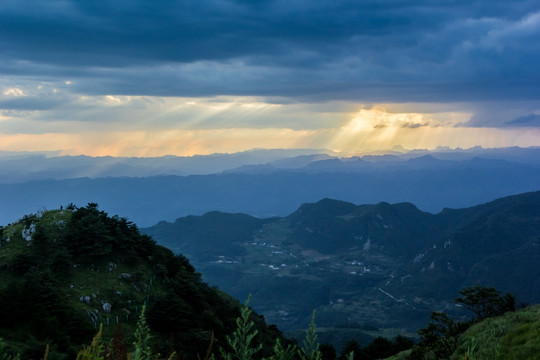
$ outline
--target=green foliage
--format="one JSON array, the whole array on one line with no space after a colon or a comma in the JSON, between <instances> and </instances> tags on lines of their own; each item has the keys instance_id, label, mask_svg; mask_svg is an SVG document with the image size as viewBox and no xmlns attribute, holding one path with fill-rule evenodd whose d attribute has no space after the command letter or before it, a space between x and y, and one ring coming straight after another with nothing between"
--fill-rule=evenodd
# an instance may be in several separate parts
<instances>
[{"instance_id":1,"label":"green foliage","mask_svg":"<svg viewBox=\"0 0 540 360\"><path fill-rule=\"evenodd\" d=\"M149 301L147 311L147 320L150 327L157 335L168 340L160 345L160 352L168 352L171 348L185 358L194 358L207 348L213 333L217 340L224 341L227 334L231 333L234 328L237 314L239 314L238 303L229 299L223 294L210 287L202 281L200 276L183 256L174 256L169 250L168 254L161 250L156 257L160 259L160 266L156 268L156 281L160 284L159 288L154 289ZM264 323L257 328L265 336L270 335L270 331Z\"/></svg>"},{"instance_id":2,"label":"green foliage","mask_svg":"<svg viewBox=\"0 0 540 360\"><path fill-rule=\"evenodd\" d=\"M131 352L141 359L148 358L151 354L176 352L179 358L194 359L206 350L210 342L225 343L226 335L232 333L240 307L237 301L207 285L186 258L158 245L146 235L141 235L135 225L120 217L107 215L93 203L85 207L47 211L39 215L31 215L2 229L2 237L11 239L0 243L0 336L24 359L40 359L47 344L51 343L50 358L55 360L74 359L83 343L90 343L99 323L103 324L101 339L113 338L112 342L100 342L105 348L103 355L96 353L97 347L85 349L96 356L103 356L105 360L126 360L127 353ZM252 321L265 350L259 354L265 356L270 353L276 338L282 338L281 331L266 325L262 317L252 314ZM116 326L117 322L123 323L129 333L135 333L142 303L146 303L144 323L140 323L135 344L124 339ZM154 337L148 340L150 328Z\"/></svg>"},{"instance_id":3,"label":"green foliage","mask_svg":"<svg viewBox=\"0 0 540 360\"><path fill-rule=\"evenodd\" d=\"M84 347L78 354L76 360L104 360L105 348L102 339L102 335L103 327L101 324L99 331L94 337L90 345Z\"/></svg>"},{"instance_id":4,"label":"green foliage","mask_svg":"<svg viewBox=\"0 0 540 360\"><path fill-rule=\"evenodd\" d=\"M301 349L282 341L281 334L275 327L267 327L263 320L249 309L248 302L240 308L237 302L207 285L185 257L158 246L148 237L140 234L135 226L126 220L100 211L95 203L83 208L46 212L40 216L32 215L2 229L2 237L10 236L11 240L2 242L0 249L2 261L0 268L0 334L8 345L0 345L0 360L15 360L20 352L20 358L40 358L47 344L51 342L50 359L75 358L81 344L90 340L95 331L89 315L95 316L97 323L131 314L125 325L137 335L135 341L129 345L131 353L129 360L157 359L160 353L178 353L178 358L193 359L215 341L228 347L220 352L226 360L249 360L253 359L290 360L298 356L301 360L331 360L335 356L318 344L313 312L312 320ZM436 356L441 359L447 358L454 347L478 359L487 343L482 335L476 334L463 343L460 335L466 325L455 322L444 313L433 313L432 322L422 333L423 356ZM493 323L489 331L500 333L490 356L507 356L506 349L512 349L513 354L526 354L538 350L531 333L538 337L540 330L533 320L512 325L513 336L504 335L509 325ZM464 289L457 301L473 311L480 318L513 309L516 300L509 294L502 295L492 288L475 287ZM111 338L113 327L103 326L91 344L79 352L80 359L128 360L127 343L118 332L109 343L102 340ZM342 359L357 360L380 358L411 345L406 339L396 339L395 343L383 338L376 338L370 345L342 352ZM145 302L149 305L142 310L138 321L132 305ZM100 311L105 298L113 305L111 314ZM97 299L79 300L80 295L97 294ZM30 240L19 235L34 228ZM516 344L528 344L525 350ZM213 357L209 351L206 360Z\"/></svg>"},{"instance_id":5,"label":"green foliage","mask_svg":"<svg viewBox=\"0 0 540 360\"><path fill-rule=\"evenodd\" d=\"M105 346L102 337L103 325L100 325L100 329L93 339L89 346L84 346L82 350L78 352L76 360L156 360L160 359L160 355L153 352L150 346L151 337L150 332L145 320L145 312L143 307L137 326L135 333L134 351L130 354L127 353L123 344L123 336L121 333L121 326L118 327L112 342L111 346ZM174 356L174 352L169 359L172 360Z\"/></svg>"},{"instance_id":6,"label":"green foliage","mask_svg":"<svg viewBox=\"0 0 540 360\"><path fill-rule=\"evenodd\" d=\"M136 341L133 343L134 349L131 359L134 360L146 360L157 359L159 356L159 354L155 355L152 354L151 343L151 339L150 330L146 322L145 313L145 306L143 306L136 329L135 336Z\"/></svg>"},{"instance_id":7,"label":"green foliage","mask_svg":"<svg viewBox=\"0 0 540 360\"><path fill-rule=\"evenodd\" d=\"M385 338L379 336L375 339L363 349L364 353L367 355L366 358L373 359L385 358L397 352L394 348L393 342Z\"/></svg>"},{"instance_id":8,"label":"green foliage","mask_svg":"<svg viewBox=\"0 0 540 360\"><path fill-rule=\"evenodd\" d=\"M159 354L155 353L152 349L150 345L152 337L148 326L145 319L145 309L143 308L137 326L135 333L134 351L128 355L125 351L116 352L115 349L119 345L114 345L115 339L113 338L111 346L105 346L103 340L103 327L102 325L89 346L85 346L77 354L77 360L157 360L162 359ZM231 335L226 337L228 349L221 348L220 351L223 359L250 360L257 358L257 353L263 348L260 343L256 343L258 332L255 328L255 323L250 319L253 315L252 310L248 307L249 299L240 310L240 315L237 319L235 331ZM266 360L293 360L298 350L295 345L288 344L286 347L278 337L273 347L273 354ZM205 356L204 360L214 360L215 358L212 352L213 336ZM176 359L176 354L174 351L168 358L168 360ZM0 360L15 360L20 358L6 358L0 357ZM121 326L119 326L115 335L116 338L119 331L121 333ZM320 359L321 353L317 350L316 358ZM0 356L2 356L2 343L0 340ZM48 352L47 346L46 354L43 360L46 360ZM196 356L200 360L201 356ZM311 340L305 340L309 343ZM351 356L348 360L352 360ZM118 356L119 353L123 355Z\"/></svg>"},{"instance_id":9,"label":"green foliage","mask_svg":"<svg viewBox=\"0 0 540 360\"><path fill-rule=\"evenodd\" d=\"M480 360L503 360L526 359L540 359L540 306L537 305L512 312L508 312L502 316L486 319L473 325L459 337L458 345L451 358L453 360L459 360L464 359L466 355L471 359Z\"/></svg>"},{"instance_id":10,"label":"green foliage","mask_svg":"<svg viewBox=\"0 0 540 360\"><path fill-rule=\"evenodd\" d=\"M341 360L347 360L351 355L352 353L352 360L359 358L362 353L362 348L358 341L354 340L349 340L348 343L347 341L341 351L341 354L339 358Z\"/></svg>"},{"instance_id":11,"label":"green foliage","mask_svg":"<svg viewBox=\"0 0 540 360\"><path fill-rule=\"evenodd\" d=\"M109 217L107 213L98 209L98 205L94 203L90 203L85 207L74 210L60 243L65 246L71 255L81 262L87 262L92 261L97 257L101 257L109 255L116 251L123 251L133 255L143 255L152 249L154 242L147 236L140 234L136 226L126 219L117 216Z\"/></svg>"},{"instance_id":12,"label":"green foliage","mask_svg":"<svg viewBox=\"0 0 540 360\"><path fill-rule=\"evenodd\" d=\"M422 340L423 345L432 352L433 352L438 359L447 359L454 352L457 342L457 337L462 331L462 325L448 317L448 315L442 312L432 312L430 317L433 321L427 327L422 329L418 332Z\"/></svg>"},{"instance_id":13,"label":"green foliage","mask_svg":"<svg viewBox=\"0 0 540 360\"><path fill-rule=\"evenodd\" d=\"M14 349L10 349L8 345L0 338L0 360L20 360L21 358L19 353L15 353Z\"/></svg>"},{"instance_id":14,"label":"green foliage","mask_svg":"<svg viewBox=\"0 0 540 360\"><path fill-rule=\"evenodd\" d=\"M119 326L112 341L114 343L110 346L105 346L102 338L103 329L103 325L100 325L100 329L93 339L89 346L85 346L78 352L76 360L159 360L161 355L153 353L150 344L151 338L150 331L145 320L145 312L143 307L137 326L135 333L134 351L130 354L128 354L122 344L121 326ZM169 359L173 360L174 352Z\"/></svg>"},{"instance_id":15,"label":"green foliage","mask_svg":"<svg viewBox=\"0 0 540 360\"><path fill-rule=\"evenodd\" d=\"M352 360L368 360L388 358L388 357L409 349L414 345L413 341L402 336L398 336L392 341L382 337L377 337L370 343L364 347L361 347L357 340L351 340L346 343L341 352L339 359L342 360L347 360L352 355Z\"/></svg>"},{"instance_id":16,"label":"green foliage","mask_svg":"<svg viewBox=\"0 0 540 360\"><path fill-rule=\"evenodd\" d=\"M111 342L107 348L107 353L104 360L128 360L128 356L126 340L124 334L122 327L122 322L120 321L114 334Z\"/></svg>"},{"instance_id":17,"label":"green foliage","mask_svg":"<svg viewBox=\"0 0 540 360\"><path fill-rule=\"evenodd\" d=\"M69 203L66 207L67 210L69 210L73 211L77 209L77 206L72 203Z\"/></svg>"},{"instance_id":18,"label":"green foliage","mask_svg":"<svg viewBox=\"0 0 540 360\"><path fill-rule=\"evenodd\" d=\"M463 296L456 299L456 303L463 304L467 310L469 310L476 314L476 320L482 320L487 318L501 315L509 311L515 311L515 296L508 293L501 295L499 291L494 288L478 285L474 285L476 286L463 288L459 293Z\"/></svg>"},{"instance_id":19,"label":"green foliage","mask_svg":"<svg viewBox=\"0 0 540 360\"><path fill-rule=\"evenodd\" d=\"M79 312L73 313L71 308L65 300L67 295L59 285L57 277L48 269L33 268L17 281L12 281L0 293L0 315L2 322L0 329L11 329L9 337L24 336L30 334L35 338L37 350L42 351L46 339L55 339L59 344L63 344L62 351L67 350L67 344L71 341L78 343L93 333L91 323L87 322Z\"/></svg>"},{"instance_id":20,"label":"green foliage","mask_svg":"<svg viewBox=\"0 0 540 360\"><path fill-rule=\"evenodd\" d=\"M260 342L256 343L254 342L261 339L257 336L258 332L255 328L255 323L250 319L252 312L248 306L250 297L241 309L240 315L237 319L237 327L231 336L227 336L227 340L228 350L223 348L220 349L221 356L226 360L252 360L258 358L259 352L264 349ZM276 338L275 342L272 348L272 352L270 356L263 359L272 360L292 360L297 358L297 354L301 359L308 360L323 360L322 353L316 340L317 337L315 331L314 312L310 327L306 332L306 336L303 348L299 349L294 344L286 344L285 346L280 338ZM334 359L335 357L335 349L334 351Z\"/></svg>"},{"instance_id":21,"label":"green foliage","mask_svg":"<svg viewBox=\"0 0 540 360\"><path fill-rule=\"evenodd\" d=\"M292 360L295 358L296 350L297 352L296 346L289 344L286 345L288 346L284 346L279 338L278 338L273 348L273 354L274 355L270 356L269 360Z\"/></svg>"},{"instance_id":22,"label":"green foliage","mask_svg":"<svg viewBox=\"0 0 540 360\"><path fill-rule=\"evenodd\" d=\"M110 254L112 250L112 236L107 230L105 220L107 216L104 212L98 210L97 204L90 203L87 207L78 209L73 212L71 220L67 228L63 242L71 255L79 259L84 259L85 261L91 261L97 256L101 256Z\"/></svg>"},{"instance_id":23,"label":"green foliage","mask_svg":"<svg viewBox=\"0 0 540 360\"><path fill-rule=\"evenodd\" d=\"M301 360L321 360L322 356L319 350L319 345L317 342L317 338L315 322L315 311L313 311L311 320L309 328L306 332L306 336L303 342L303 347L298 350L298 354Z\"/></svg>"},{"instance_id":24,"label":"green foliage","mask_svg":"<svg viewBox=\"0 0 540 360\"><path fill-rule=\"evenodd\" d=\"M231 336L227 336L226 338L230 351L220 349L223 358L227 360L252 360L254 355L262 349L262 345L260 344L256 345L252 343L259 332L254 328L254 323L250 318L252 312L248 305L250 299L248 299L241 310L240 317L236 320L237 327Z\"/></svg>"},{"instance_id":25,"label":"green foliage","mask_svg":"<svg viewBox=\"0 0 540 360\"><path fill-rule=\"evenodd\" d=\"M409 360L411 357L412 348L408 350L402 351L396 354L385 359L386 360ZM424 360L423 358L422 360Z\"/></svg>"},{"instance_id":26,"label":"green foliage","mask_svg":"<svg viewBox=\"0 0 540 360\"><path fill-rule=\"evenodd\" d=\"M418 331L422 341L412 349L409 359L449 359L456 351L461 340L461 336L472 324L468 322L457 322L450 318L446 313L433 311L431 315L432 322L426 327ZM477 285L477 286L464 288L460 293L462 296L456 299L456 303L462 304L469 310L476 314L474 321L491 320L491 318L514 310L515 306L515 297L508 293L500 296L500 292L493 288ZM466 351L462 353L469 357L474 353L477 346L475 338L471 337L468 341ZM492 331L500 331L496 325L489 330Z\"/></svg>"}]
</instances>

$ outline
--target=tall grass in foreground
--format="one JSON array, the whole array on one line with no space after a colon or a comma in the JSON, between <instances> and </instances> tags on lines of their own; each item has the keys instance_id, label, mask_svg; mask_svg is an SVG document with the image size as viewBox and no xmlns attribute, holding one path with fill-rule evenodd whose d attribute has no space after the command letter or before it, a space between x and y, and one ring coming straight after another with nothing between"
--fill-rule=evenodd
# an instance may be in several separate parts
<instances>
[{"instance_id":1,"label":"tall grass in foreground","mask_svg":"<svg viewBox=\"0 0 540 360\"><path fill-rule=\"evenodd\" d=\"M172 360L181 358L174 352L167 357L153 352L150 345L152 338L145 316L145 308L143 307L134 336L133 351L129 354L120 342L115 341L119 338L115 333L115 338L108 342L103 339L103 327L101 326L90 344L79 351L75 360ZM226 346L219 349L220 359L227 360L251 360L255 358L258 352L262 350L262 344L256 343L258 331L254 328L255 324L251 319L252 311L248 306L249 298L241 309L240 316L236 319L237 328L231 335L226 337ZM301 360L321 360L322 356L317 339L313 314L312 320L301 349L291 344L284 346L278 338L273 347L273 354L268 358L262 360L294 360L298 355ZM20 354L12 353L0 338L0 360L22 360ZM204 360L215 360L216 358L212 348L213 344L213 336ZM48 360L48 345L44 357L40 360ZM347 360L353 360L353 352L347 356ZM197 360L201 360L199 355Z\"/></svg>"},{"instance_id":2,"label":"tall grass in foreground","mask_svg":"<svg viewBox=\"0 0 540 360\"><path fill-rule=\"evenodd\" d=\"M134 336L135 336L134 349L132 353L128 354L122 351L118 352L118 345L114 346L114 341L108 345L104 345L102 338L102 325L98 332L89 346L83 348L78 354L76 360L158 360L162 359L159 353L156 354L152 352L150 345L151 338L150 331L145 318L145 307L143 306ZM174 359L176 354L174 352L167 358L170 360Z\"/></svg>"},{"instance_id":3,"label":"tall grass in foreground","mask_svg":"<svg viewBox=\"0 0 540 360\"><path fill-rule=\"evenodd\" d=\"M13 353L1 338L0 339L0 360L21 360L20 355L20 354Z\"/></svg>"},{"instance_id":4,"label":"tall grass in foreground","mask_svg":"<svg viewBox=\"0 0 540 360\"><path fill-rule=\"evenodd\" d=\"M540 360L540 304L501 316L487 319L474 325L459 337L456 351L451 355L451 360ZM76 358L78 360L169 360L184 359L180 354L173 353L165 357L151 350L152 337L145 318L145 309L143 309L134 336L132 351L128 353L122 336L117 335L108 342L103 339L101 327L89 345L80 350ZM213 348L213 336L210 342L205 357L191 360L246 360L261 359L260 353L262 346L258 341L258 333L251 318L252 310L248 307L249 299L241 309L240 315L236 321L236 330L228 336L216 355ZM313 314L312 320L301 347L289 344L285 346L278 338L272 348L272 355L261 360L321 360L322 356L317 339ZM20 354L15 353L0 338L0 360L23 360ZM411 359L411 350L394 355L387 360L400 360ZM49 350L47 346L41 360L48 360ZM355 354L351 352L346 356L346 360L354 360Z\"/></svg>"}]
</instances>

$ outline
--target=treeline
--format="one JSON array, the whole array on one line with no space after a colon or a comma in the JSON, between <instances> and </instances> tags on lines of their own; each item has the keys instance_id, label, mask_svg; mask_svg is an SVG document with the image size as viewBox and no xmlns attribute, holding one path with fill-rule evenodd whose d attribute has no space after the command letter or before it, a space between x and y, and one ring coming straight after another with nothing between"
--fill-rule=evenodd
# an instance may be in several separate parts
<instances>
[{"instance_id":1,"label":"treeline","mask_svg":"<svg viewBox=\"0 0 540 360\"><path fill-rule=\"evenodd\" d=\"M347 360L348 355L352 353L354 360L364 360L383 359L409 349L414 345L413 340L402 336L397 336L393 341L379 336L370 343L363 347L355 340L351 340L345 344L338 359L339 360ZM321 350L324 350L324 346L321 345ZM330 356L327 360L333 360Z\"/></svg>"},{"instance_id":2,"label":"treeline","mask_svg":"<svg viewBox=\"0 0 540 360\"><path fill-rule=\"evenodd\" d=\"M423 340L414 346L411 340L399 336L393 341L379 337L365 347L359 346L357 342L351 341L347 343L338 359L343 360L364 360L383 359L408 349L412 349L411 353L401 358L412 359L450 359L456 348L457 338L471 324L493 316L497 316L514 309L515 299L509 294L501 295L496 289L479 286L463 289L457 301L476 314L474 319L466 323L455 322L443 313L433 312L433 323L418 332ZM253 313L248 306L249 298L242 308L236 322L235 330L225 337L225 342L217 345L212 334L205 354L197 354L197 359L212 360L217 358L225 360L251 360L255 359L274 360L336 360L336 353L331 346L318 344L315 328L314 315L301 347L289 343L285 343L279 338L274 339L271 346L264 345L253 320ZM168 360L185 359L182 353L170 348L166 356L156 351L155 340L146 321L144 307L132 338L133 342L129 346L120 323L117 328L112 339L108 341L104 340L101 327L89 346L83 346L77 355L76 360ZM10 350L0 340L0 360L21 360L21 355ZM42 360L47 360L49 356L49 347L47 344Z\"/></svg>"},{"instance_id":3,"label":"treeline","mask_svg":"<svg viewBox=\"0 0 540 360\"><path fill-rule=\"evenodd\" d=\"M473 317L467 321L458 321L443 312L432 311L430 317L432 321L425 327L418 331L420 340L415 344L413 340L402 336L397 336L393 341L382 337L377 337L370 343L363 347L355 340L348 341L337 357L335 347L329 344L321 344L320 349L323 360L371 360L384 359L407 350L400 358L404 360L445 360L450 359L458 347L460 335L473 325L488 318L500 316L510 311L514 311L516 307L516 298L511 294L507 293L503 294L494 288L478 285L467 287L460 291L461 296L455 299L456 304L473 313Z\"/></svg>"},{"instance_id":4,"label":"treeline","mask_svg":"<svg viewBox=\"0 0 540 360\"><path fill-rule=\"evenodd\" d=\"M453 319L443 312L432 311L430 318L432 321L428 326L418 331L421 341L413 347L411 353L408 358L410 360L441 360L450 359L457 348L459 337L469 328L473 325L488 318L499 316L516 309L516 299L514 295L507 293L503 294L494 288L478 285L467 287L460 291L461 296L455 299L455 302L475 314L471 320L467 321L458 321Z\"/></svg>"}]
</instances>

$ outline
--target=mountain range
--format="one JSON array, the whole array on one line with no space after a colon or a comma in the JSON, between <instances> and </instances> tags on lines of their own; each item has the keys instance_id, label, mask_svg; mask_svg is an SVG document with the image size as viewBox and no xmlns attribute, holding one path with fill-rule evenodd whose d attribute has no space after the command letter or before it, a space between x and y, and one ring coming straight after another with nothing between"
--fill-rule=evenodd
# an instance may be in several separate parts
<instances>
[{"instance_id":1,"label":"mountain range","mask_svg":"<svg viewBox=\"0 0 540 360\"><path fill-rule=\"evenodd\" d=\"M184 156L138 157L117 157L107 156L99 157L62 155L55 153L12 152L0 151L0 183L15 183L34 180L55 179L115 177L139 177L173 175L180 176L216 174L223 172L241 173L246 172L270 172L283 170L309 172L325 170L354 171L361 171L392 167L410 168L414 163L405 161L429 155L437 159L457 162L479 158L525 164L540 164L540 148L535 147L525 148L514 147L510 148L488 148L476 147L468 149L453 149L442 147L432 150L407 150L399 147L391 151L360 156L355 156L339 153L326 149L255 149L238 153ZM417 165L424 166L428 162L416 160Z\"/></svg>"},{"instance_id":2,"label":"mountain range","mask_svg":"<svg viewBox=\"0 0 540 360\"><path fill-rule=\"evenodd\" d=\"M318 201L324 197L357 203L396 202L411 202L423 211L435 213L446 207L460 208L470 206L500 197L537 190L540 183L540 148L481 149L475 148L466 150L415 151L357 157L339 157L332 153L315 150L263 150L234 154L222 154L194 157L132 158L49 157L29 154L3 154L0 158L0 223L9 223L18 220L18 214L32 213L45 209L53 209L71 202L80 207L94 201L108 212L122 214L140 226L150 226L162 220L171 221L180 216L201 215L209 211L240 212L261 218L287 215L304 203Z\"/></svg>"},{"instance_id":3,"label":"mountain range","mask_svg":"<svg viewBox=\"0 0 540 360\"><path fill-rule=\"evenodd\" d=\"M179 218L173 222L162 222L143 230L159 243L187 256L201 272L205 280L238 298L245 298L252 293L254 308L265 316L268 321L293 334L296 329L305 328L314 309L323 334L326 328L336 338L398 334L413 335L418 328L426 324L431 310L444 311L458 318L467 316L453 301L462 287L480 284L515 294L519 302L540 303L540 191L502 198L480 205L462 209L445 209L436 214L424 212L411 203L360 205L330 199L304 204L287 216L261 219L247 215L216 212Z\"/></svg>"}]
</instances>

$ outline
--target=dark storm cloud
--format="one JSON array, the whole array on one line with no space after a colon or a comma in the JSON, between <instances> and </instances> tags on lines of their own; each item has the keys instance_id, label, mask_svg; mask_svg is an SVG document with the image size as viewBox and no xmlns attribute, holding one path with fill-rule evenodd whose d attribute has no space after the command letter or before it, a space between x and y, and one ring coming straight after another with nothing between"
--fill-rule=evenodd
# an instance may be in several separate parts
<instances>
[{"instance_id":1,"label":"dark storm cloud","mask_svg":"<svg viewBox=\"0 0 540 360\"><path fill-rule=\"evenodd\" d=\"M27 97L16 97L18 98L6 99L0 99L0 109L7 110L21 110L26 111L43 110L47 110L52 109L64 103L64 101L59 99L57 100L53 100L49 98L44 98L40 97L36 98L32 97L31 98Z\"/></svg>"},{"instance_id":2,"label":"dark storm cloud","mask_svg":"<svg viewBox=\"0 0 540 360\"><path fill-rule=\"evenodd\" d=\"M540 127L540 115L538 114L528 114L530 115L521 116L513 120L506 122L505 124L509 126L514 126L535 127Z\"/></svg>"},{"instance_id":3,"label":"dark storm cloud","mask_svg":"<svg viewBox=\"0 0 540 360\"><path fill-rule=\"evenodd\" d=\"M414 31L432 27L438 21L429 15L413 10L416 14L405 15L405 8L390 6L388 10L381 9L377 3L358 5L349 2L289 1L242 2L238 1L130 1L112 2L108 1L50 2L34 8L32 2L21 1L11 6L4 6L0 19L1 32L5 48L29 59L54 62L63 61L69 63L73 58L86 65L122 65L122 60L128 62L151 60L190 62L198 60L218 60L263 54L272 56L291 45L299 46L299 50L321 52L333 44L337 45L357 35L377 36L400 32L411 27L413 15L416 23Z\"/></svg>"},{"instance_id":4,"label":"dark storm cloud","mask_svg":"<svg viewBox=\"0 0 540 360\"><path fill-rule=\"evenodd\" d=\"M514 100L540 100L540 40L540 4L536 1L443 1L425 0L415 1L279 0L141 1L24 1L5 0L0 5L0 74L10 76L75 79L72 90L87 94L111 94L177 96L246 95L277 96L312 102L332 99L397 102L408 101L435 102Z\"/></svg>"}]
</instances>

